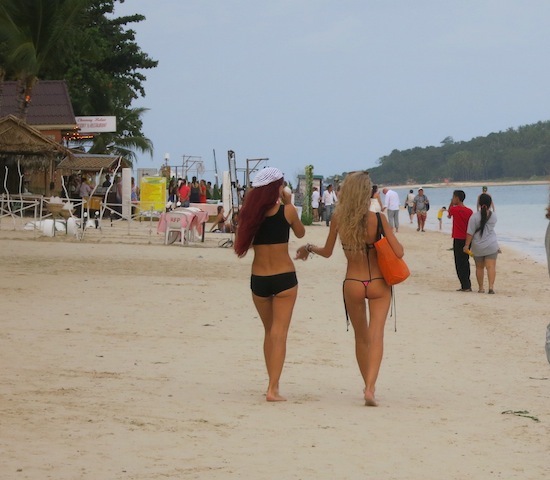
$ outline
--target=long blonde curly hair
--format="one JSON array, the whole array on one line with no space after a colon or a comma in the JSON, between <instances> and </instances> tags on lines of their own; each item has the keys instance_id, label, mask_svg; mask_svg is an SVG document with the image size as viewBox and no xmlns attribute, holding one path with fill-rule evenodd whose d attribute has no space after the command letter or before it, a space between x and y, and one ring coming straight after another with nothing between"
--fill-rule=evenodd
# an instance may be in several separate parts
<instances>
[{"instance_id":1,"label":"long blonde curly hair","mask_svg":"<svg viewBox=\"0 0 550 480\"><path fill-rule=\"evenodd\" d=\"M342 184L335 209L335 215L337 216L339 236L342 244L347 246L347 248L364 252L365 241L365 237L367 230L367 217L369 210L372 190L371 181L368 172L364 171L358 171L347 174Z\"/></svg>"}]
</instances>

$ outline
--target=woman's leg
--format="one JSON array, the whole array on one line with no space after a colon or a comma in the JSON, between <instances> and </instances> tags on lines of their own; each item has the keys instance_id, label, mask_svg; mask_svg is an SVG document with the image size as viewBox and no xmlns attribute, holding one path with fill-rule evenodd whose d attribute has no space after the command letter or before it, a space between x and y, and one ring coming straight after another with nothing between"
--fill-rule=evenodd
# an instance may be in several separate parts
<instances>
[{"instance_id":1,"label":"woman's leg","mask_svg":"<svg viewBox=\"0 0 550 480\"><path fill-rule=\"evenodd\" d=\"M383 355L384 328L391 301L391 296L389 288L387 294L378 298L368 299L370 317L368 333L369 345L369 365L365 393L365 399L369 405L376 406L376 402L374 398L376 380L378 376Z\"/></svg>"},{"instance_id":2,"label":"woman's leg","mask_svg":"<svg viewBox=\"0 0 550 480\"><path fill-rule=\"evenodd\" d=\"M486 262L486 260L482 259L474 259L476 268L476 277L478 285L478 290L479 292L483 292L484 290L483 286L484 282L484 274ZM490 285L489 288L493 288Z\"/></svg>"},{"instance_id":3,"label":"woman's leg","mask_svg":"<svg viewBox=\"0 0 550 480\"><path fill-rule=\"evenodd\" d=\"M485 268L487 269L488 281L488 286L489 290L493 290L496 276L496 259L486 259L485 262Z\"/></svg>"},{"instance_id":4,"label":"woman's leg","mask_svg":"<svg viewBox=\"0 0 550 480\"><path fill-rule=\"evenodd\" d=\"M359 368L365 384L364 394L367 405L373 406L377 405L374 398L375 386L381 363L383 352L384 327L391 300L389 287L381 280L376 280L367 287L369 296L375 297L368 300L370 317L368 323L366 318L365 287L361 282L353 281L346 281L344 292L347 309L355 332L356 356Z\"/></svg>"},{"instance_id":5,"label":"woman's leg","mask_svg":"<svg viewBox=\"0 0 550 480\"><path fill-rule=\"evenodd\" d=\"M293 310L297 294L297 286L282 292L273 297L260 297L253 294L253 300L261 319L265 330L264 343L264 354L269 380L266 396L266 401L282 401L287 400L279 394L279 381L283 369L286 353L286 340Z\"/></svg>"}]
</instances>

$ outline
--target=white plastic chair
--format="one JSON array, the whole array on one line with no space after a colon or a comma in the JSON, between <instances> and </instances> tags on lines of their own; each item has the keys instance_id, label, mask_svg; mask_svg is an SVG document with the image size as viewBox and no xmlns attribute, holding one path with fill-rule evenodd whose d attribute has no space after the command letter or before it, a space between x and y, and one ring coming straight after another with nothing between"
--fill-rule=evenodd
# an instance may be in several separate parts
<instances>
[{"instance_id":1,"label":"white plastic chair","mask_svg":"<svg viewBox=\"0 0 550 480\"><path fill-rule=\"evenodd\" d=\"M184 245L188 240L189 233L189 229L193 219L193 215L185 212L180 212L172 211L166 213L165 216L166 227L165 230L165 238L164 242L166 246L167 245L174 242L169 242L170 232L176 231L180 233L181 244Z\"/></svg>"}]
</instances>

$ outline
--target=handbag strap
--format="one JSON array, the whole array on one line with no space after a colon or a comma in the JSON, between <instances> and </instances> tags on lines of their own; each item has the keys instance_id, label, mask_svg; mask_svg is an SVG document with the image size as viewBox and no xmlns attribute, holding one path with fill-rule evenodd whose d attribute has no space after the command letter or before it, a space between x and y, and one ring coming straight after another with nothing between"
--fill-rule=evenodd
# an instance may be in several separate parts
<instances>
[{"instance_id":1,"label":"handbag strap","mask_svg":"<svg viewBox=\"0 0 550 480\"><path fill-rule=\"evenodd\" d=\"M382 223L380 213L378 212L376 212L377 220L377 229L376 240L380 240L385 234Z\"/></svg>"}]
</instances>

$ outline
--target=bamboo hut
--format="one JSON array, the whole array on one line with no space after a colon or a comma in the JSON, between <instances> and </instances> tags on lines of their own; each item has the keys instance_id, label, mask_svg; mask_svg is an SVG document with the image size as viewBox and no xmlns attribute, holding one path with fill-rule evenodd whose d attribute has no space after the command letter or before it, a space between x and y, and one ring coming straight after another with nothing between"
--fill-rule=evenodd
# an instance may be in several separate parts
<instances>
[{"instance_id":1,"label":"bamboo hut","mask_svg":"<svg viewBox=\"0 0 550 480\"><path fill-rule=\"evenodd\" d=\"M50 195L55 184L56 176L56 165L62 158L72 156L71 151L59 143L44 135L38 130L13 115L8 115L0 118L0 193L7 192L14 194L19 193L23 190L23 179L32 179L29 188L33 193L46 195Z\"/></svg>"}]
</instances>

